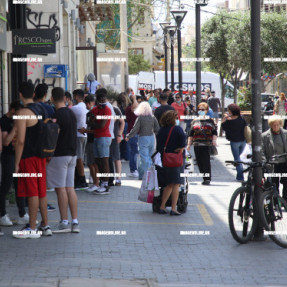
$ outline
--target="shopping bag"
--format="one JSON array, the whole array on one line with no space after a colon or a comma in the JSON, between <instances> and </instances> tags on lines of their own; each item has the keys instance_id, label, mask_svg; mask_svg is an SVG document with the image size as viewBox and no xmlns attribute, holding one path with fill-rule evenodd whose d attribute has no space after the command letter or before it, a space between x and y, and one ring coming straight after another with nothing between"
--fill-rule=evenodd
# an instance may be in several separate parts
<instances>
[{"instance_id":1,"label":"shopping bag","mask_svg":"<svg viewBox=\"0 0 287 287\"><path fill-rule=\"evenodd\" d=\"M153 203L154 193L153 189L152 191L148 191L147 203Z\"/></svg>"},{"instance_id":2,"label":"shopping bag","mask_svg":"<svg viewBox=\"0 0 287 287\"><path fill-rule=\"evenodd\" d=\"M146 181L147 175L147 173L144 173L144 175L142 179L142 182L141 187L139 193L138 200L145 202L147 202L148 194L148 190L146 189L147 179Z\"/></svg>"},{"instance_id":3,"label":"shopping bag","mask_svg":"<svg viewBox=\"0 0 287 287\"><path fill-rule=\"evenodd\" d=\"M155 196L159 196L160 194L158 185L157 172L154 165L152 165L144 175L143 177L141 186L138 198L138 200L149 203L152 203L153 201L153 197Z\"/></svg>"},{"instance_id":4,"label":"shopping bag","mask_svg":"<svg viewBox=\"0 0 287 287\"><path fill-rule=\"evenodd\" d=\"M162 164L161 155L158 151L158 154L157 152L153 158L154 164L160 167L162 167Z\"/></svg>"},{"instance_id":5,"label":"shopping bag","mask_svg":"<svg viewBox=\"0 0 287 287\"><path fill-rule=\"evenodd\" d=\"M152 165L148 170L146 174L146 188L149 190L159 190L158 183L157 172L154 165Z\"/></svg>"}]
</instances>

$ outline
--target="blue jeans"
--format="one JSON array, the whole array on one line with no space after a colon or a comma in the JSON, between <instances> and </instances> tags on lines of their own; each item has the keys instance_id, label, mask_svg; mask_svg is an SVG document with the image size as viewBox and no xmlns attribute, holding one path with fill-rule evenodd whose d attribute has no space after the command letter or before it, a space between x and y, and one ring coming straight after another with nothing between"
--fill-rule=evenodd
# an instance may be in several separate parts
<instances>
[{"instance_id":1,"label":"blue jeans","mask_svg":"<svg viewBox=\"0 0 287 287\"><path fill-rule=\"evenodd\" d=\"M129 152L129 163L130 171L133 172L136 170L137 170L137 156L139 152L138 149L138 136L134 136L136 137L133 137L128 140Z\"/></svg>"},{"instance_id":2,"label":"blue jeans","mask_svg":"<svg viewBox=\"0 0 287 287\"><path fill-rule=\"evenodd\" d=\"M231 148L232 153L235 161L240 161L240 155L243 151L245 147L246 143L246 141L242 141L240 142L230 142ZM237 171L237 174L236 179L239 180L244 180L243 172L243 168L242 164L241 164L236 167Z\"/></svg>"},{"instance_id":3,"label":"blue jeans","mask_svg":"<svg viewBox=\"0 0 287 287\"><path fill-rule=\"evenodd\" d=\"M152 164L152 162L151 157L154 152L154 148L155 140L153 135L151 136L140 136L139 139L139 153L140 157L139 168L139 179L142 179L144 174Z\"/></svg>"},{"instance_id":4,"label":"blue jeans","mask_svg":"<svg viewBox=\"0 0 287 287\"><path fill-rule=\"evenodd\" d=\"M120 144L120 147L121 159L124 159L128 161L129 159L129 148L128 143L124 140L122 140ZM124 137L127 133L127 131L128 125L126 121L125 123L124 132L123 130Z\"/></svg>"}]
</instances>

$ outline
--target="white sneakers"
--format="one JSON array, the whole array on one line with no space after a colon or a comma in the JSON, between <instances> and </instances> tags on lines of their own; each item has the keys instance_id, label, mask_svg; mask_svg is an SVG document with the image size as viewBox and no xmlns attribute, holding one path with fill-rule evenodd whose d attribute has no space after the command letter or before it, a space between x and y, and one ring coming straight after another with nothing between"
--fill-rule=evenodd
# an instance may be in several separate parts
<instances>
[{"instance_id":1,"label":"white sneakers","mask_svg":"<svg viewBox=\"0 0 287 287\"><path fill-rule=\"evenodd\" d=\"M25 215L22 217L18 217L17 222L18 225L24 225L29 224L29 216L26 212Z\"/></svg>"},{"instance_id":2,"label":"white sneakers","mask_svg":"<svg viewBox=\"0 0 287 287\"><path fill-rule=\"evenodd\" d=\"M13 226L13 224L8 215L7 213L6 215L5 215L1 217L0 218L0 225L3 226Z\"/></svg>"},{"instance_id":3,"label":"white sneakers","mask_svg":"<svg viewBox=\"0 0 287 287\"><path fill-rule=\"evenodd\" d=\"M93 185L87 189L87 192L91 193L97 191L103 191L106 189L100 186Z\"/></svg>"},{"instance_id":4,"label":"white sneakers","mask_svg":"<svg viewBox=\"0 0 287 287\"><path fill-rule=\"evenodd\" d=\"M138 172L136 169L135 171L130 173L131 174L128 174L129 177L133 177L138 178L139 176Z\"/></svg>"}]
</instances>

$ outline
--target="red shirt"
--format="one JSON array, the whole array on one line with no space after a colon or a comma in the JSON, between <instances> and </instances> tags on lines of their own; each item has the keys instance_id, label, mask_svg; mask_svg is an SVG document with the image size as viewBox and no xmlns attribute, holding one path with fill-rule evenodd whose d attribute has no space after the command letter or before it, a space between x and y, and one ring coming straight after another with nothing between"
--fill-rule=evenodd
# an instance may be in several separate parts
<instances>
[{"instance_id":1,"label":"red shirt","mask_svg":"<svg viewBox=\"0 0 287 287\"><path fill-rule=\"evenodd\" d=\"M179 118L182 116L186 116L184 115L185 107L185 106L183 102L181 102L181 106L180 106L175 102L174 101L171 105L178 113L178 118L180 121L184 121L184 119Z\"/></svg>"},{"instance_id":2,"label":"red shirt","mask_svg":"<svg viewBox=\"0 0 287 287\"><path fill-rule=\"evenodd\" d=\"M102 128L95 128L94 131L94 138L109 137L111 137L110 130L109 132L109 127L111 119L108 119L104 127ZM93 108L91 112L97 117L97 116L110 116L113 114L108 106L103 107L105 108L100 108L97 106ZM103 119L97 119L96 117L96 123L98 123Z\"/></svg>"}]
</instances>

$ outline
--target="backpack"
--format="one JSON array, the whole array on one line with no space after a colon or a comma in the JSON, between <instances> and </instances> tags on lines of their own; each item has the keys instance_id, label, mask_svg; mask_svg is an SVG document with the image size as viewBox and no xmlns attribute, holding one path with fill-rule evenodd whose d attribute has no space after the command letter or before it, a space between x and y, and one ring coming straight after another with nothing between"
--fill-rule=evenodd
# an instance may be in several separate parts
<instances>
[{"instance_id":1,"label":"backpack","mask_svg":"<svg viewBox=\"0 0 287 287\"><path fill-rule=\"evenodd\" d=\"M53 157L56 148L59 132L59 126L58 124L53 122L51 118L50 119L46 110L41 104L37 103L34 104L30 105L26 108L28 108L34 112L37 116L39 115L43 117L42 119L38 119L38 130L36 142L37 156L41 158Z\"/></svg>"}]
</instances>

